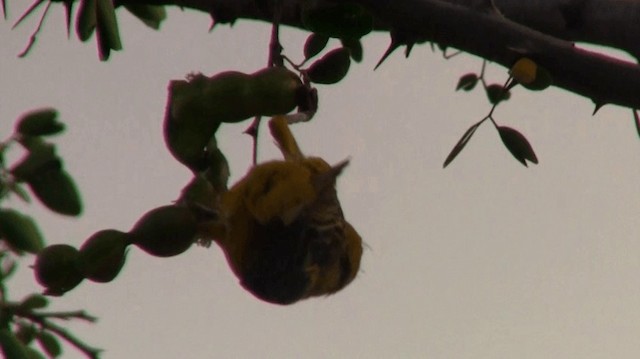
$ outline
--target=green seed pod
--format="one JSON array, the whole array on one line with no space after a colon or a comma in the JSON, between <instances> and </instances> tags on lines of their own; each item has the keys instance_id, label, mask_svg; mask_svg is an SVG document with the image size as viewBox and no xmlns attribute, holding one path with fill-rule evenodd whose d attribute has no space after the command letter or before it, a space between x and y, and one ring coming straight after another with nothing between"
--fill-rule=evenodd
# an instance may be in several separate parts
<instances>
[{"instance_id":1,"label":"green seed pod","mask_svg":"<svg viewBox=\"0 0 640 359\"><path fill-rule=\"evenodd\" d=\"M251 75L250 86L250 91L248 100L252 105L254 112L248 117L259 116L270 116L287 113L294 109L298 104L299 94L302 84L298 76L294 73L282 67L270 67L261 70Z\"/></svg>"},{"instance_id":2,"label":"green seed pod","mask_svg":"<svg viewBox=\"0 0 640 359\"><path fill-rule=\"evenodd\" d=\"M167 146L176 159L196 172L207 167L205 149L222 122L234 123L259 115L267 116L288 113L297 106L302 83L296 74L284 68L278 67L269 67L250 75L234 71L226 71L210 77L199 74L192 75L185 81L172 81L169 87L169 97L164 126L164 133Z\"/></svg>"},{"instance_id":3,"label":"green seed pod","mask_svg":"<svg viewBox=\"0 0 640 359\"><path fill-rule=\"evenodd\" d=\"M202 75L193 75L186 81L172 81L169 86L169 95L164 124L164 134L166 145L173 156L180 162L195 171L201 170L205 161L205 147L220 125L221 121L207 113L204 108L205 101L203 95L204 89L208 82L208 78Z\"/></svg>"},{"instance_id":4,"label":"green seed pod","mask_svg":"<svg viewBox=\"0 0 640 359\"><path fill-rule=\"evenodd\" d=\"M111 50L121 50L122 48L114 5L112 0L96 0L96 30L99 56L101 61L105 61L108 60Z\"/></svg>"},{"instance_id":5,"label":"green seed pod","mask_svg":"<svg viewBox=\"0 0 640 359\"><path fill-rule=\"evenodd\" d=\"M150 254L155 256L164 257L174 256L182 253L188 249L194 242L197 230L197 222L195 217L188 208L173 205L169 205L156 208L148 212L141 218L137 222L129 233L131 237L131 242Z\"/></svg>"},{"instance_id":6,"label":"green seed pod","mask_svg":"<svg viewBox=\"0 0 640 359\"><path fill-rule=\"evenodd\" d=\"M350 51L346 48L342 47L337 49L334 49L312 64L307 71L310 80L315 83L322 84L333 84L338 82L346 76L350 66Z\"/></svg>"},{"instance_id":7,"label":"green seed pod","mask_svg":"<svg viewBox=\"0 0 640 359\"><path fill-rule=\"evenodd\" d=\"M78 285L84 278L82 274L78 269L76 265L76 261L78 257L78 251L74 247L64 244L57 244L46 247L38 254L34 267L36 279L39 284L46 287L45 294L59 296L72 289Z\"/></svg>"},{"instance_id":8,"label":"green seed pod","mask_svg":"<svg viewBox=\"0 0 640 359\"><path fill-rule=\"evenodd\" d=\"M112 229L108 229L97 232L87 239L80 248L77 262L79 270L86 278L95 282L105 283L113 280L120 272L125 262L126 247L129 243L129 234Z\"/></svg>"},{"instance_id":9,"label":"green seed pod","mask_svg":"<svg viewBox=\"0 0 640 359\"><path fill-rule=\"evenodd\" d=\"M251 75L235 71L226 71L213 76L207 80L207 84L203 89L202 97L205 111L212 117L222 122L228 122L232 123L244 120L252 116L256 111L251 99L252 91Z\"/></svg>"}]
</instances>

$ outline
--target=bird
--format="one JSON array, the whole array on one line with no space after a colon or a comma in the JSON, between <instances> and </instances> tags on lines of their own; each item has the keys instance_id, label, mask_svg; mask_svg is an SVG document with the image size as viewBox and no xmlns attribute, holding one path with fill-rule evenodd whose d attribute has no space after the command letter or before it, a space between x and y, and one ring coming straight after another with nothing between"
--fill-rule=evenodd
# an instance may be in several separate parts
<instances>
[{"instance_id":1,"label":"bird","mask_svg":"<svg viewBox=\"0 0 640 359\"><path fill-rule=\"evenodd\" d=\"M310 297L329 295L338 292L353 281L359 271L363 249L361 236L345 218L336 191L336 179L350 163L348 159L331 166L320 157L307 157L301 151L290 129L287 116L275 116L269 122L269 129L284 158L254 165L246 175L221 196L219 214L221 225L214 240L223 251L229 265L243 287L259 299L271 303L284 305L291 304Z\"/></svg>"}]
</instances>

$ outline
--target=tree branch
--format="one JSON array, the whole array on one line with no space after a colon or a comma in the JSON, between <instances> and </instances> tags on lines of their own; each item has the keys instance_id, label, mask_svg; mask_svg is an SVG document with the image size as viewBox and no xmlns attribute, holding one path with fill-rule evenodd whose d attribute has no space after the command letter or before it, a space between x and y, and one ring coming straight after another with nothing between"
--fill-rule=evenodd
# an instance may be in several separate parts
<instances>
[{"instance_id":1,"label":"tree branch","mask_svg":"<svg viewBox=\"0 0 640 359\"><path fill-rule=\"evenodd\" d=\"M456 48L502 65L508 68L520 57L529 57L548 70L556 86L589 98L598 105L613 104L631 108L640 108L640 67L635 64L577 48L570 42L543 33L517 23L497 14L454 4L462 0L354 0L368 8L375 14L377 30L401 33L408 43L430 41ZM204 11L210 14L216 23L231 23L239 19L270 21L273 14L265 14L256 5L256 0L120 0L120 3L170 4ZM300 17L301 0L282 0L282 24L302 28ZM557 4L562 2L575 4L588 2L592 9L599 9L603 0L548 0ZM493 0L509 16L516 19L514 7L507 7L511 0ZM595 35L591 32L565 32L562 37L575 37L584 38ZM617 0L608 4L612 7L618 6L627 10L631 0ZM533 2L544 4L542 0ZM594 11L590 10L580 16Z\"/></svg>"},{"instance_id":2,"label":"tree branch","mask_svg":"<svg viewBox=\"0 0 640 359\"><path fill-rule=\"evenodd\" d=\"M518 0L493 0L497 7L505 16L514 21L552 36L572 41L585 42L611 47L626 51L636 58L640 60L640 1L634 0L530 0L526 1Z\"/></svg>"},{"instance_id":3,"label":"tree branch","mask_svg":"<svg viewBox=\"0 0 640 359\"><path fill-rule=\"evenodd\" d=\"M640 67L635 64L592 52L577 48L572 43L549 36L494 14L481 12L436 0L406 0L400 1L356 0L360 3L370 8L378 18L383 18L389 23L391 28L409 35L419 41L432 41L460 49L497 63L509 68L517 59L524 56L529 57L548 70L556 86L589 98L597 104L614 104L631 108L640 108Z\"/></svg>"}]
</instances>

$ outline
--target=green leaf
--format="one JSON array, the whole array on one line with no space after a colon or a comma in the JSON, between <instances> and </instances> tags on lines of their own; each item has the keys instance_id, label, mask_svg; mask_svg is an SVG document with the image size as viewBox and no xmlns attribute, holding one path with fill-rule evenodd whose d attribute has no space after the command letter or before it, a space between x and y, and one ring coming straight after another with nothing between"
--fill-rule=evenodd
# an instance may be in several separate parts
<instances>
[{"instance_id":1,"label":"green leaf","mask_svg":"<svg viewBox=\"0 0 640 359\"><path fill-rule=\"evenodd\" d=\"M115 11L112 0L97 0L97 5L96 24L98 47L100 60L104 61L108 60L110 54L110 50L121 50L122 48Z\"/></svg>"},{"instance_id":2,"label":"green leaf","mask_svg":"<svg viewBox=\"0 0 640 359\"><path fill-rule=\"evenodd\" d=\"M29 359L46 359L45 356L38 351L30 347L26 346L25 348Z\"/></svg>"},{"instance_id":3,"label":"green leaf","mask_svg":"<svg viewBox=\"0 0 640 359\"><path fill-rule=\"evenodd\" d=\"M477 84L479 79L477 75L474 73L469 73L460 77L460 78L456 87L456 91L461 90L467 91L471 91Z\"/></svg>"},{"instance_id":4,"label":"green leaf","mask_svg":"<svg viewBox=\"0 0 640 359\"><path fill-rule=\"evenodd\" d=\"M18 327L16 331L15 330L15 335L19 341L28 346L33 340L37 331L34 325L30 323L20 322L22 323L18 323Z\"/></svg>"},{"instance_id":5,"label":"green leaf","mask_svg":"<svg viewBox=\"0 0 640 359\"><path fill-rule=\"evenodd\" d=\"M124 5L126 9L140 20L147 26L155 30L159 30L162 21L166 19L166 11L164 6L160 6L141 4L131 4L129 5Z\"/></svg>"},{"instance_id":6,"label":"green leaf","mask_svg":"<svg viewBox=\"0 0 640 359\"><path fill-rule=\"evenodd\" d=\"M340 40L344 48L349 49L350 55L355 62L360 63L363 59L363 48L360 39L342 39Z\"/></svg>"},{"instance_id":7,"label":"green leaf","mask_svg":"<svg viewBox=\"0 0 640 359\"><path fill-rule=\"evenodd\" d=\"M19 183L13 182L15 183L11 183L8 187L10 191L16 195L26 203L30 203L30 198L26 190Z\"/></svg>"},{"instance_id":8,"label":"green leaf","mask_svg":"<svg viewBox=\"0 0 640 359\"><path fill-rule=\"evenodd\" d=\"M63 0L63 5L65 9L65 18L67 33L67 37L70 38L72 22L72 16L73 12L74 0Z\"/></svg>"},{"instance_id":9,"label":"green leaf","mask_svg":"<svg viewBox=\"0 0 640 359\"><path fill-rule=\"evenodd\" d=\"M27 352L24 345L20 342L12 332L7 329L0 329L0 347L5 358L16 359L29 359Z\"/></svg>"},{"instance_id":10,"label":"green leaf","mask_svg":"<svg viewBox=\"0 0 640 359\"><path fill-rule=\"evenodd\" d=\"M445 160L443 164L443 168L447 167L457 156L462 150L466 145L473 135L482 122L478 122L470 127L463 135L458 142L451 151Z\"/></svg>"},{"instance_id":11,"label":"green leaf","mask_svg":"<svg viewBox=\"0 0 640 359\"><path fill-rule=\"evenodd\" d=\"M20 142L28 151L27 155L23 157L20 161L11 168L10 172L14 177L20 181L28 181L32 178L38 176L41 172L56 168L58 169L62 167L62 160L56 155L55 146L51 144L42 141L36 137L31 137Z\"/></svg>"},{"instance_id":12,"label":"green leaf","mask_svg":"<svg viewBox=\"0 0 640 359\"><path fill-rule=\"evenodd\" d=\"M513 156L525 166L527 166L527 160L533 163L537 164L538 160L528 140L519 132L515 129L504 126L498 126L497 128L502 141Z\"/></svg>"},{"instance_id":13,"label":"green leaf","mask_svg":"<svg viewBox=\"0 0 640 359\"><path fill-rule=\"evenodd\" d=\"M60 344L57 338L53 335L46 331L41 331L37 336L37 340L43 349L49 356L54 358L58 357L62 353L62 349Z\"/></svg>"},{"instance_id":14,"label":"green leaf","mask_svg":"<svg viewBox=\"0 0 640 359\"><path fill-rule=\"evenodd\" d=\"M311 33L307 38L305 42L304 49L304 55L305 59L309 59L315 56L321 52L326 46L328 42L329 38L328 36L314 33Z\"/></svg>"},{"instance_id":15,"label":"green leaf","mask_svg":"<svg viewBox=\"0 0 640 359\"><path fill-rule=\"evenodd\" d=\"M44 246L44 241L36 224L30 217L22 214L12 209L0 209L0 235L7 243L11 248L19 252L24 251L34 254L38 253Z\"/></svg>"},{"instance_id":16,"label":"green leaf","mask_svg":"<svg viewBox=\"0 0 640 359\"><path fill-rule=\"evenodd\" d=\"M488 98L491 104L496 104L502 101L507 101L510 97L510 92L505 88L501 85L497 84L493 84L488 86L487 86L486 90Z\"/></svg>"},{"instance_id":17,"label":"green leaf","mask_svg":"<svg viewBox=\"0 0 640 359\"><path fill-rule=\"evenodd\" d=\"M48 299L43 296L39 294L31 294L22 300L19 306L21 310L30 311L34 309L40 309L45 307L49 304Z\"/></svg>"},{"instance_id":18,"label":"green leaf","mask_svg":"<svg viewBox=\"0 0 640 359\"><path fill-rule=\"evenodd\" d=\"M59 112L52 108L46 108L30 112L22 116L16 123L16 132L17 132L23 135L32 136L41 136L52 135L64 131L64 124L63 124L55 120Z\"/></svg>"},{"instance_id":19,"label":"green leaf","mask_svg":"<svg viewBox=\"0 0 640 359\"><path fill-rule=\"evenodd\" d=\"M369 11L364 7L358 4L347 2L342 2L335 4L328 4L304 6L302 14L302 22L307 29L313 32L322 34L336 38L360 38L373 30L373 17Z\"/></svg>"},{"instance_id":20,"label":"green leaf","mask_svg":"<svg viewBox=\"0 0 640 359\"><path fill-rule=\"evenodd\" d=\"M16 124L16 131L22 135L35 136L53 135L61 132L65 129L64 125L56 120L58 114L56 110L51 108L46 108L27 113L18 120Z\"/></svg>"},{"instance_id":21,"label":"green leaf","mask_svg":"<svg viewBox=\"0 0 640 359\"><path fill-rule=\"evenodd\" d=\"M41 203L54 212L65 215L76 216L82 212L82 206L80 196L73 180L66 171L60 168L52 168L44 171L38 172L38 175L31 178L27 181L30 189L35 195Z\"/></svg>"},{"instance_id":22,"label":"green leaf","mask_svg":"<svg viewBox=\"0 0 640 359\"><path fill-rule=\"evenodd\" d=\"M307 74L312 82L320 84L333 84L338 82L344 78L348 72L350 65L350 53L348 49L343 47L336 49L334 49L312 64L307 71Z\"/></svg>"},{"instance_id":23,"label":"green leaf","mask_svg":"<svg viewBox=\"0 0 640 359\"><path fill-rule=\"evenodd\" d=\"M97 5L96 0L80 0L80 6L78 10L76 24L76 33L79 39L84 42L88 40L91 36L96 28L97 20L96 13L97 15Z\"/></svg>"},{"instance_id":24,"label":"green leaf","mask_svg":"<svg viewBox=\"0 0 640 359\"><path fill-rule=\"evenodd\" d=\"M17 268L17 264L15 261L11 261L6 268L0 268L0 282L9 278L16 272Z\"/></svg>"}]
</instances>

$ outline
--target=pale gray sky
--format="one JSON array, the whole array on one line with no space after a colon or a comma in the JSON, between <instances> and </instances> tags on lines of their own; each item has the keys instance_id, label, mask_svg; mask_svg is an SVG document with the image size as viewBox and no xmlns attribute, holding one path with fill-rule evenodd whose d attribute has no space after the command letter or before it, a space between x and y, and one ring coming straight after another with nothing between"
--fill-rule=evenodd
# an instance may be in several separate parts
<instances>
[{"instance_id":1,"label":"pale gray sky","mask_svg":"<svg viewBox=\"0 0 640 359\"><path fill-rule=\"evenodd\" d=\"M309 300L285 307L260 302L239 286L218 247L194 248L176 258L156 259L132 247L124 271L110 284L84 283L54 303L59 310L84 308L101 318L97 325L71 324L72 329L89 343L106 349L104 358L257 358L636 358L640 353L640 239L637 234L639 210L640 144L629 110L606 107L594 118L590 101L556 89L533 93L519 89L495 114L496 120L524 132L534 147L541 164L524 168L503 147L495 130L487 124L480 128L463 153L444 171L442 161L467 127L485 115L490 108L480 88L470 94L453 92L459 75L481 69L481 60L465 55L446 61L427 46L417 46L407 61L398 50L377 72L371 70L389 42L384 34L365 37L365 62L352 67L348 78L337 86L319 86L320 110L313 122L293 127L304 152L336 162L350 156L353 161L338 182L343 210L367 243L360 275L349 287L334 296ZM161 132L168 82L197 70L209 74L232 69L253 73L266 63L269 27L246 21L208 33L208 16L174 9L160 32L153 32L127 14L119 16L125 51L114 53L108 63L99 63L93 38L89 44L66 40L62 6L54 6L33 52L27 59L17 59L35 25L35 17L12 32L8 21L0 24L0 134L9 135L15 118L27 110L43 106L56 106L69 130L56 140L67 169L75 176L85 202L85 215L75 220L51 214L36 203L24 210L38 218L48 242L80 245L90 234L108 227L127 231L146 210L174 201L190 174L165 150ZM232 165L232 182L244 174L250 163L251 141L241 133L248 123L222 128L219 140ZM10 290L14 299L39 289L32 277L27 258ZM305 35L295 30L283 30L282 39L287 55L299 59ZM261 160L276 158L279 153L266 135L261 140ZM503 69L492 68L489 77L502 84L507 76ZM66 346L64 358L81 358L77 352ZM12 21L18 17L18 4L10 1ZM16 199L5 204L25 208Z\"/></svg>"}]
</instances>

